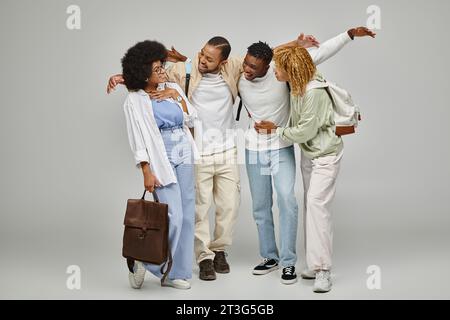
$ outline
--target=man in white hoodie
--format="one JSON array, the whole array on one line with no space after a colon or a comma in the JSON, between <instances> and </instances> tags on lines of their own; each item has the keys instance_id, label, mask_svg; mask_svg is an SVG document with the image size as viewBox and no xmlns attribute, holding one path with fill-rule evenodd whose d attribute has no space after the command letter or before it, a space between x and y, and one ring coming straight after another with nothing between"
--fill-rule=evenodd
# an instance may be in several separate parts
<instances>
[{"instance_id":1,"label":"man in white hoodie","mask_svg":"<svg viewBox=\"0 0 450 320\"><path fill-rule=\"evenodd\" d=\"M277 81L271 63L273 55L272 49L266 44L262 42L252 44L249 48L243 64L244 72L240 79L238 86L242 102L251 118L250 124L246 134L246 165L253 205L253 214L258 230L260 254L264 260L252 270L254 275L262 275L278 269L280 263L282 268L281 283L290 284L297 282L295 267L297 260L296 245L298 218L298 209L294 191L296 172L294 145L281 139L275 134L261 135L253 128L257 123L264 120L269 120L282 127L288 123L290 112L290 98L289 89L286 83ZM333 56L356 37L374 36L373 32L363 27L351 29L323 43L319 48L310 48L309 52L315 64L320 64ZM280 216L280 224L279 235L280 251L278 250L275 238L272 208L273 202L272 180L277 194L277 199ZM304 271L301 277L314 279L314 273Z\"/></svg>"}]
</instances>

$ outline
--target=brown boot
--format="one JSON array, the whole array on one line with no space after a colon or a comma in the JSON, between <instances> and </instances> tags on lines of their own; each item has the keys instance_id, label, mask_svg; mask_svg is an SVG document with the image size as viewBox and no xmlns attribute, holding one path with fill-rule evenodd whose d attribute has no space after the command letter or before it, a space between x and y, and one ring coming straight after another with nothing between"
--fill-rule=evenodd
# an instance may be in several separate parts
<instances>
[{"instance_id":1,"label":"brown boot","mask_svg":"<svg viewBox=\"0 0 450 320\"><path fill-rule=\"evenodd\" d=\"M218 273L223 273L221 274L229 273L230 271L230 267L226 259L226 253L222 251L215 251L214 266L215 271Z\"/></svg>"},{"instance_id":2,"label":"brown boot","mask_svg":"<svg viewBox=\"0 0 450 320\"><path fill-rule=\"evenodd\" d=\"M216 274L214 268L213 262L211 259L207 259L202 261L199 263L200 272L199 270L199 279L207 281L216 280Z\"/></svg>"}]
</instances>

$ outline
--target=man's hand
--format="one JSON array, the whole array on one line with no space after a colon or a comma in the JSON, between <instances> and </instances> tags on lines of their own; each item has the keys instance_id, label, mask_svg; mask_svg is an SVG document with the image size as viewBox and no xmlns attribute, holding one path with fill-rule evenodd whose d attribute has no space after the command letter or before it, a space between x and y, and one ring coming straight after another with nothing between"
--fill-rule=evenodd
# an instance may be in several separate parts
<instances>
[{"instance_id":1,"label":"man's hand","mask_svg":"<svg viewBox=\"0 0 450 320\"><path fill-rule=\"evenodd\" d=\"M111 77L110 77L107 88L107 91L108 95L111 91L115 90L115 87L119 84L124 84L124 79L122 75L120 74L118 74Z\"/></svg>"},{"instance_id":2,"label":"man's hand","mask_svg":"<svg viewBox=\"0 0 450 320\"><path fill-rule=\"evenodd\" d=\"M365 27L357 27L351 29L347 32L352 40L356 37L364 37L369 36L375 39L376 33Z\"/></svg>"},{"instance_id":3,"label":"man's hand","mask_svg":"<svg viewBox=\"0 0 450 320\"><path fill-rule=\"evenodd\" d=\"M271 134L276 132L277 127L273 122L267 121L262 121L258 123L257 124L256 122L254 127L257 132L261 134Z\"/></svg>"},{"instance_id":4,"label":"man's hand","mask_svg":"<svg viewBox=\"0 0 450 320\"><path fill-rule=\"evenodd\" d=\"M168 55L167 57L167 61L176 63L179 62L183 62L187 60L187 59L188 58L179 52L172 46L171 48L172 49L167 51Z\"/></svg>"},{"instance_id":5,"label":"man's hand","mask_svg":"<svg viewBox=\"0 0 450 320\"><path fill-rule=\"evenodd\" d=\"M316 40L315 36L309 35L305 36L303 33L299 35L297 39L287 43L278 46L273 49L274 51L282 48L300 46L304 48L317 47L321 44Z\"/></svg>"},{"instance_id":6,"label":"man's hand","mask_svg":"<svg viewBox=\"0 0 450 320\"><path fill-rule=\"evenodd\" d=\"M304 33L303 33L299 35L296 41L297 45L305 48L318 47L319 47L320 44L315 37L311 35L306 35L305 37Z\"/></svg>"}]
</instances>

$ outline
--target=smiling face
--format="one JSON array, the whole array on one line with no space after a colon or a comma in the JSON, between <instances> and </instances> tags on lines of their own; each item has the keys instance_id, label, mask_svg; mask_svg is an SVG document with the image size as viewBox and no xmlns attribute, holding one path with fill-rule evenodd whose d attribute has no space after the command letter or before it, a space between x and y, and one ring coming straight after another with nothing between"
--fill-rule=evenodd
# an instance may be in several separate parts
<instances>
[{"instance_id":1,"label":"smiling face","mask_svg":"<svg viewBox=\"0 0 450 320\"><path fill-rule=\"evenodd\" d=\"M266 75L270 65L268 63L261 59L253 56L248 53L246 54L243 64L244 76L246 80L251 81L255 79L256 78L264 77Z\"/></svg>"},{"instance_id":2,"label":"smiling face","mask_svg":"<svg viewBox=\"0 0 450 320\"><path fill-rule=\"evenodd\" d=\"M161 61L157 61L152 63L152 69L150 77L148 78L148 82L149 86L154 86L167 81L167 77L163 62Z\"/></svg>"},{"instance_id":3,"label":"smiling face","mask_svg":"<svg viewBox=\"0 0 450 320\"><path fill-rule=\"evenodd\" d=\"M206 44L201 50L198 55L199 62L198 67L199 72L203 74L208 73L218 73L222 66L227 61L222 59L222 52L220 48L212 45Z\"/></svg>"}]
</instances>

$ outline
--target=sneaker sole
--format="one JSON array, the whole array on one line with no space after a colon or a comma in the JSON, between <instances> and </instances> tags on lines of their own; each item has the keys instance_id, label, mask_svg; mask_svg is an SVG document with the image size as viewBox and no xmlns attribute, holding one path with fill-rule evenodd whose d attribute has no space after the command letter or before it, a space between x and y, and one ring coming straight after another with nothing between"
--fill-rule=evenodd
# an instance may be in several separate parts
<instances>
[{"instance_id":1,"label":"sneaker sole","mask_svg":"<svg viewBox=\"0 0 450 320\"><path fill-rule=\"evenodd\" d=\"M279 269L279 266L275 266L271 268L266 270L253 270L252 273L254 275L264 275Z\"/></svg>"},{"instance_id":2,"label":"sneaker sole","mask_svg":"<svg viewBox=\"0 0 450 320\"><path fill-rule=\"evenodd\" d=\"M176 289L183 290L187 290L191 288L191 286L187 287L174 285L170 284L168 284L164 283L160 285L163 287L170 287Z\"/></svg>"},{"instance_id":3,"label":"sneaker sole","mask_svg":"<svg viewBox=\"0 0 450 320\"><path fill-rule=\"evenodd\" d=\"M212 276L208 277L199 277L200 280L207 281L212 281L216 280L217 277L215 276Z\"/></svg>"},{"instance_id":4,"label":"sneaker sole","mask_svg":"<svg viewBox=\"0 0 450 320\"><path fill-rule=\"evenodd\" d=\"M298 280L297 278L292 280L287 280L281 279L281 283L287 285L295 284Z\"/></svg>"},{"instance_id":5,"label":"sneaker sole","mask_svg":"<svg viewBox=\"0 0 450 320\"><path fill-rule=\"evenodd\" d=\"M307 275L305 274L301 274L301 278L307 280L315 280L315 276Z\"/></svg>"},{"instance_id":6,"label":"sneaker sole","mask_svg":"<svg viewBox=\"0 0 450 320\"><path fill-rule=\"evenodd\" d=\"M230 273L230 272L229 268L228 270L219 270L215 269L215 272L221 274L225 274Z\"/></svg>"},{"instance_id":7,"label":"sneaker sole","mask_svg":"<svg viewBox=\"0 0 450 320\"><path fill-rule=\"evenodd\" d=\"M326 293L332 290L330 289L332 288L327 289L329 290L314 288L313 291L313 292L318 293Z\"/></svg>"}]
</instances>

